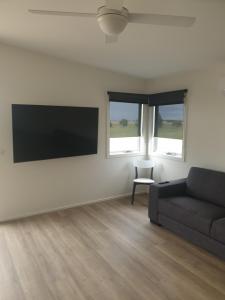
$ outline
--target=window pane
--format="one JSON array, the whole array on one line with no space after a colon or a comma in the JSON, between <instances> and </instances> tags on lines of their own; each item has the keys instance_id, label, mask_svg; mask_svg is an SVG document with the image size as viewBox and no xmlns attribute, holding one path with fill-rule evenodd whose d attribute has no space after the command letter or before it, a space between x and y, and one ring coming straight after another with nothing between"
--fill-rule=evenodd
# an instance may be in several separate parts
<instances>
[{"instance_id":1,"label":"window pane","mask_svg":"<svg viewBox=\"0 0 225 300\"><path fill-rule=\"evenodd\" d=\"M126 137L124 138L110 138L110 153L112 154L117 153L128 153L139 152L140 150L140 137Z\"/></svg>"},{"instance_id":2,"label":"window pane","mask_svg":"<svg viewBox=\"0 0 225 300\"><path fill-rule=\"evenodd\" d=\"M110 137L112 138L133 137L139 137L140 135L140 112L141 106L138 104L128 103L110 102Z\"/></svg>"},{"instance_id":3,"label":"window pane","mask_svg":"<svg viewBox=\"0 0 225 300\"><path fill-rule=\"evenodd\" d=\"M156 153L174 157L178 157L180 158L182 157L183 147L183 141L179 139L171 139L154 137L153 142L153 152L157 152Z\"/></svg>"},{"instance_id":4,"label":"window pane","mask_svg":"<svg viewBox=\"0 0 225 300\"><path fill-rule=\"evenodd\" d=\"M182 104L177 104L175 105L168 105L156 107L155 112L155 130L154 135L155 137L171 139L177 139L182 140L183 138L183 131L184 109L184 105Z\"/></svg>"}]
</instances>

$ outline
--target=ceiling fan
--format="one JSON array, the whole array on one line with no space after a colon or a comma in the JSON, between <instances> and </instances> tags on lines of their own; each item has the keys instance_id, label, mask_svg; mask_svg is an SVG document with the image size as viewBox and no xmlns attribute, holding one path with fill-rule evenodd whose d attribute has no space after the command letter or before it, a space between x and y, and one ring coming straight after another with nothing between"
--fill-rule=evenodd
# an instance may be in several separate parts
<instances>
[{"instance_id":1,"label":"ceiling fan","mask_svg":"<svg viewBox=\"0 0 225 300\"><path fill-rule=\"evenodd\" d=\"M98 8L97 13L83 13L71 11L40 10L34 9L30 9L28 10L30 13L44 15L67 16L75 17L96 18L101 29L105 35L106 39L106 43L117 42L119 34L123 32L126 27L128 23L134 23L145 24L160 25L182 27L189 27L193 25L196 19L195 17L180 16L168 15L155 14L135 13L129 13L128 9L123 6L124 0L105 0L105 5Z\"/></svg>"}]
</instances>

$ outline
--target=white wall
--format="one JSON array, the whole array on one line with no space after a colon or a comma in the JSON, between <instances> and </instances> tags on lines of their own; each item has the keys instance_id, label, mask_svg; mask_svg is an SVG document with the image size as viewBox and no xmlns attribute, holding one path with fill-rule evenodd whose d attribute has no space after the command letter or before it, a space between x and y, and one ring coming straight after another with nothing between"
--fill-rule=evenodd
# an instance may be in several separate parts
<instances>
[{"instance_id":1,"label":"white wall","mask_svg":"<svg viewBox=\"0 0 225 300\"><path fill-rule=\"evenodd\" d=\"M54 209L61 207L74 205L129 193L131 189L132 171L131 161L135 158L122 158L106 159L106 146L107 90L134 92L142 92L145 88L145 81L124 75L105 71L78 64L73 64L19 49L1 45L0 50L0 171L0 221ZM98 154L96 155L14 164L13 161L11 103L61 105L86 106L99 107L100 111Z\"/></svg>"},{"instance_id":2,"label":"white wall","mask_svg":"<svg viewBox=\"0 0 225 300\"><path fill-rule=\"evenodd\" d=\"M156 173L158 180L167 180L185 177L188 171L191 166L200 166L225 171L225 94L222 94L220 86L221 82L221 78L225 76L225 65L219 65L210 68L204 71L181 73L148 81L148 92L152 93L179 89L188 88L189 92L186 100L187 116L186 145L185 151L186 157L185 162L180 162L169 159L156 159L157 164Z\"/></svg>"},{"instance_id":3,"label":"white wall","mask_svg":"<svg viewBox=\"0 0 225 300\"><path fill-rule=\"evenodd\" d=\"M156 159L157 166L155 172L158 180L168 180L186 176L190 167L194 165L225 171L225 96L219 87L221 78L225 76L225 65L216 66L204 71L184 73L148 80L147 85L145 80L94 68L79 64L74 64L46 56L15 48L1 45L0 50L0 189L0 221L60 208L66 206L71 206L117 196L123 194L130 193L133 175L132 158L106 158L107 110L107 90L131 92L148 92L152 93L178 89L188 88L187 107L186 156L185 163L167 159ZM85 156L15 164L13 163L11 103L86 106L100 107L98 155Z\"/></svg>"}]
</instances>

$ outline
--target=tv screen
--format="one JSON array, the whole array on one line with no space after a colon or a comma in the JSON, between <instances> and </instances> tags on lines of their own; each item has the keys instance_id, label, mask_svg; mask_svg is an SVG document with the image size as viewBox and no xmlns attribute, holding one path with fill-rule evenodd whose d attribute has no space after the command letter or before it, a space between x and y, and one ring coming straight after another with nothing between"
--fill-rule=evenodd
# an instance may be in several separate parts
<instances>
[{"instance_id":1,"label":"tv screen","mask_svg":"<svg viewBox=\"0 0 225 300\"><path fill-rule=\"evenodd\" d=\"M55 158L75 156L95 154L97 153L98 134L98 108L77 107L57 106L33 105L12 104L12 111L13 133L13 144L14 162L21 162L50 159Z\"/></svg>"}]
</instances>

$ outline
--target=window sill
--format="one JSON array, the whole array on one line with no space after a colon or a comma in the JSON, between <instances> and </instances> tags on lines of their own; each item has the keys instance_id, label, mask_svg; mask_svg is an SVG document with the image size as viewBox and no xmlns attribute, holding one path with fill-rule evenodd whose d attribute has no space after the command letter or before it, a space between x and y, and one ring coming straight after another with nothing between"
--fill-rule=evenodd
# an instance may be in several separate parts
<instances>
[{"instance_id":1,"label":"window sill","mask_svg":"<svg viewBox=\"0 0 225 300\"><path fill-rule=\"evenodd\" d=\"M182 162L184 162L185 161L183 155L182 157L170 155L161 153L154 152L150 154L153 156L159 158L171 160Z\"/></svg>"},{"instance_id":2,"label":"window sill","mask_svg":"<svg viewBox=\"0 0 225 300\"><path fill-rule=\"evenodd\" d=\"M111 153L107 155L107 158L115 158L130 157L143 156L146 154L142 152L114 152L116 153Z\"/></svg>"}]
</instances>

